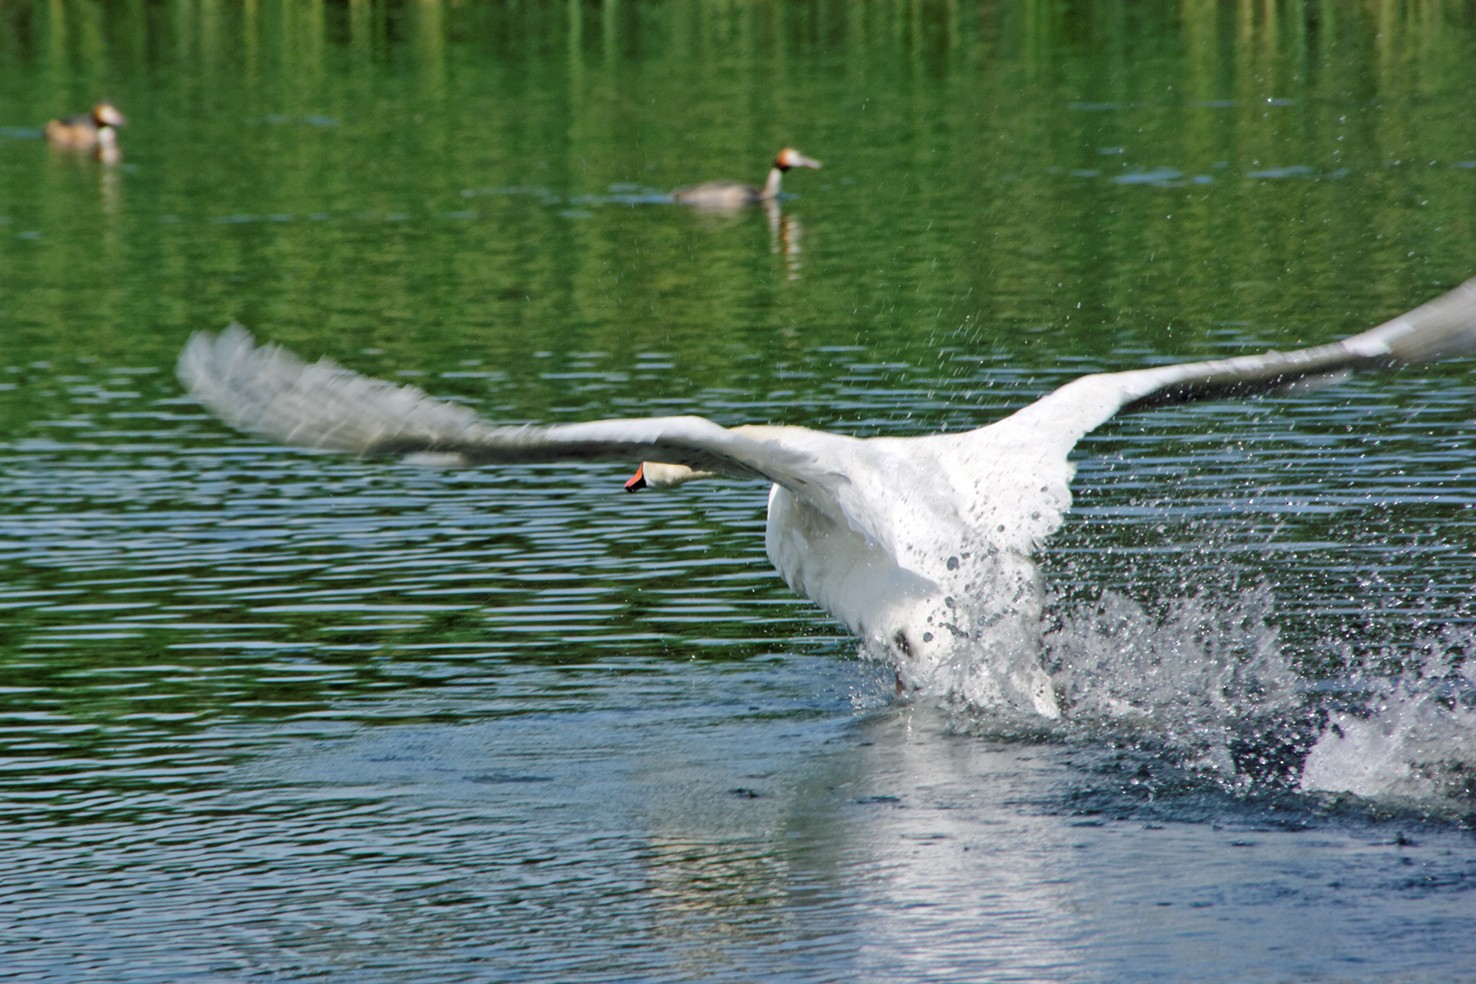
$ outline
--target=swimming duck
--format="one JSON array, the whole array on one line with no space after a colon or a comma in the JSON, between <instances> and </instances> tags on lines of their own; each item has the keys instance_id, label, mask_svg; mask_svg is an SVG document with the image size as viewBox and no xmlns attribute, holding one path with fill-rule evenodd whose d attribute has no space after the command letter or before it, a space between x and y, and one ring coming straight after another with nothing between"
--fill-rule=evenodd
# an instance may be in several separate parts
<instances>
[{"instance_id":1,"label":"swimming duck","mask_svg":"<svg viewBox=\"0 0 1476 984\"><path fill-rule=\"evenodd\" d=\"M799 167L820 169L822 163L786 146L776 156L764 187L730 181L713 181L675 190L671 195L675 201L700 207L732 209L777 200L780 194L783 174L792 168Z\"/></svg>"},{"instance_id":2,"label":"swimming duck","mask_svg":"<svg viewBox=\"0 0 1476 984\"><path fill-rule=\"evenodd\" d=\"M276 345L258 345L241 326L193 336L179 358L178 375L197 400L235 428L281 443L361 455L405 458L419 463L468 465L599 460L642 460L626 489L668 488L715 476L769 482L766 553L791 588L815 601L862 639L862 652L891 662L900 689L928 689L1000 711L1055 718L1060 710L1042 659L1043 586L1032 554L1060 524L1071 502L1069 453L1077 441L1119 412L1279 390L1297 382L1335 381L1356 370L1384 370L1476 352L1476 284L1475 280L1361 335L1309 348L1082 376L995 423L971 431L911 437L853 437L794 426L723 426L696 416L606 420L555 426L502 426L485 422L464 406L432 398L419 389L361 376L326 359L310 365Z\"/></svg>"},{"instance_id":3,"label":"swimming duck","mask_svg":"<svg viewBox=\"0 0 1476 984\"><path fill-rule=\"evenodd\" d=\"M111 102L98 102L89 114L76 115L48 121L45 130L46 139L54 147L70 150L95 152L100 157L107 157L117 153L117 141L116 128L126 125L126 119Z\"/></svg>"}]
</instances>

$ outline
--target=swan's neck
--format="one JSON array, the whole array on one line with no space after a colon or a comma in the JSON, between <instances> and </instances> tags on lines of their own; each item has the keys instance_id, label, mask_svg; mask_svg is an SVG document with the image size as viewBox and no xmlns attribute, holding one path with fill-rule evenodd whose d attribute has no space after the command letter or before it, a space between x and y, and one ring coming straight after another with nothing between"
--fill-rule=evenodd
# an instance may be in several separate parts
<instances>
[{"instance_id":1,"label":"swan's neck","mask_svg":"<svg viewBox=\"0 0 1476 984\"><path fill-rule=\"evenodd\" d=\"M657 489L671 488L699 479L713 477L713 472L701 471L682 465L653 462L642 462L636 477L627 483L627 488L633 491L632 484L639 482L638 487Z\"/></svg>"}]
</instances>

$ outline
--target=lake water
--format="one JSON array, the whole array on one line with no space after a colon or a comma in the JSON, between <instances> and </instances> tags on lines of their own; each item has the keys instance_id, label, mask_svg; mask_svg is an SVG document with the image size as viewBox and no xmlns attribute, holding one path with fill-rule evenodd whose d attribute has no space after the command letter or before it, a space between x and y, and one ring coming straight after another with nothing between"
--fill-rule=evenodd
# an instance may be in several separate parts
<instances>
[{"instance_id":1,"label":"lake water","mask_svg":"<svg viewBox=\"0 0 1476 984\"><path fill-rule=\"evenodd\" d=\"M764 487L740 482L626 497L627 468L580 466L437 471L294 452L230 433L181 393L172 365L189 334L239 320L262 337L461 400L502 422L676 413L901 435L977 426L1084 372L1314 343L1394 316L1476 272L1476 18L1443 5L892 3L406 4L59 3L0 7L0 979L23 981L1446 981L1476 979L1476 366L1471 361L1246 403L1210 403L1120 419L1080 445L1075 508L1047 548L1049 661L1070 710L1061 724L1028 729L922 694L906 701L824 614L786 590L762 554ZM669 188L716 176L757 181L786 142L826 164L790 175L778 213L701 214L664 201ZM43 122L107 96L129 116L117 165L47 149Z\"/></svg>"}]
</instances>

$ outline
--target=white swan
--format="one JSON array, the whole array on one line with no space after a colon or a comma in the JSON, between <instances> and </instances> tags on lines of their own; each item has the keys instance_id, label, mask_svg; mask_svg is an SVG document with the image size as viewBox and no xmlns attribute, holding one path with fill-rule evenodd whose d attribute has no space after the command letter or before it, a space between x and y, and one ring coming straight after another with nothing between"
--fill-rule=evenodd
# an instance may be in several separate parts
<instances>
[{"instance_id":1,"label":"white swan","mask_svg":"<svg viewBox=\"0 0 1476 984\"><path fill-rule=\"evenodd\" d=\"M1084 376L997 422L973 431L917 437L861 439L785 425L725 427L695 416L612 420L556 426L494 426L465 407L428 397L422 390L363 377L326 360L309 365L275 345L258 346L240 326L193 336L179 359L179 377L201 403L239 430L294 445L364 455L404 456L466 465L612 459L645 462L626 487L669 487L713 475L770 481L766 544L769 557L788 584L823 607L863 640L863 650L892 659L900 686L948 691L979 705L1056 717L1058 705L1040 658L1041 586L1031 552L1059 525L1070 503L1068 454L1079 439L1117 413L1157 405L1267 391L1309 379L1334 379L1353 370L1391 368L1476 352L1476 284L1476 278L1409 313L1358 335L1313 348Z\"/></svg>"}]
</instances>

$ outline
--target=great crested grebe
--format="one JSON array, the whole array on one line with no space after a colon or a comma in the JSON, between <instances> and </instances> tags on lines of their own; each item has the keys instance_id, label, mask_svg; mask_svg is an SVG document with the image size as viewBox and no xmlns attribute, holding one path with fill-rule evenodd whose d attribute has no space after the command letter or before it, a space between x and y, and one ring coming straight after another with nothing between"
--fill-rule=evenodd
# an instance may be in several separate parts
<instances>
[{"instance_id":1,"label":"great crested grebe","mask_svg":"<svg viewBox=\"0 0 1476 984\"><path fill-rule=\"evenodd\" d=\"M1476 279L1424 305L1361 334L1309 348L1082 376L997 422L972 431L909 437L856 438L794 426L723 426L694 416L608 420L552 426L500 426L483 421L464 406L431 398L419 389L361 376L326 360L309 365L276 345L260 346L238 325L218 334L196 333L179 357L178 375L197 399L232 427L286 444L371 456L406 457L417 463L470 465L600 460L643 460L627 489L670 487L714 475L771 482L765 538L768 556L790 587L819 604L863 640L862 652L891 663L900 689L923 689L996 710L1053 718L1061 712L1043 661L1044 588L1033 554L1071 506L1072 450L1077 441L1119 412L1279 390L1299 382L1335 381L1356 370L1385 370L1476 352Z\"/></svg>"},{"instance_id":2,"label":"great crested grebe","mask_svg":"<svg viewBox=\"0 0 1476 984\"><path fill-rule=\"evenodd\" d=\"M710 208L734 208L774 201L780 196L783 174L794 167L821 169L821 162L808 157L793 148L785 147L777 155L763 187L732 181L712 181L678 189L672 193L672 199L681 203Z\"/></svg>"},{"instance_id":3,"label":"great crested grebe","mask_svg":"<svg viewBox=\"0 0 1476 984\"><path fill-rule=\"evenodd\" d=\"M126 125L126 119L111 102L98 102L89 114L70 116L49 121L45 128L46 138L53 147L70 150L96 152L101 158L115 155L117 151L117 141L116 128Z\"/></svg>"}]
</instances>

